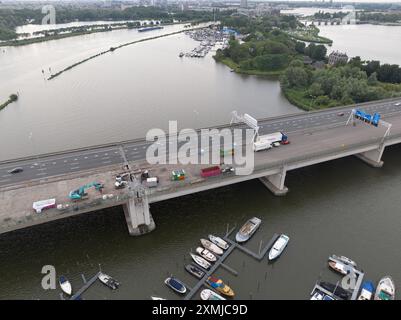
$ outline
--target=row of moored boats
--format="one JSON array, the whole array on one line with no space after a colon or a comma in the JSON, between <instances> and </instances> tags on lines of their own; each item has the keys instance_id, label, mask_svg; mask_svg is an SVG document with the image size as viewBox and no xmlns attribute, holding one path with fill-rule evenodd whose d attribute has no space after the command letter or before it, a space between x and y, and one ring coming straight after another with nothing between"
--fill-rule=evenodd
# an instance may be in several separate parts
<instances>
[{"instance_id":1,"label":"row of moored boats","mask_svg":"<svg viewBox=\"0 0 401 320\"><path fill-rule=\"evenodd\" d=\"M372 281L364 281L361 286L360 290L358 293L358 300L395 300L395 284L391 276L388 275L381 278L377 284L377 288ZM314 288L311 294L311 300L349 300L352 295L352 291L345 289L339 284L336 285L325 281L320 281ZM354 261L344 256L331 255L328 260L328 266L334 271L344 276L353 276L356 282L357 267L357 263Z\"/></svg>"},{"instance_id":2,"label":"row of moored boats","mask_svg":"<svg viewBox=\"0 0 401 320\"><path fill-rule=\"evenodd\" d=\"M121 285L118 281L114 279L110 276L104 273L100 272L97 276L98 280L105 285L110 288L114 290L119 289L117 288ZM59 284L61 289L66 295L71 296L73 293L71 282L63 275L59 277Z\"/></svg>"},{"instance_id":3,"label":"row of moored boats","mask_svg":"<svg viewBox=\"0 0 401 320\"><path fill-rule=\"evenodd\" d=\"M210 234L207 239L200 239L201 246L196 248L196 254L190 253L193 262L185 266L185 270L198 279L202 279L206 274L207 270L223 255L225 250L229 249L229 244L221 238ZM206 283L214 290L208 289L201 290L200 296L202 300L227 300L222 295L229 297L234 297L235 293L223 280L213 276L210 276L206 279ZM175 277L168 277L165 281L166 285L176 292L184 295L187 291L185 284ZM163 298L151 296L152 300L159 300Z\"/></svg>"}]
</instances>

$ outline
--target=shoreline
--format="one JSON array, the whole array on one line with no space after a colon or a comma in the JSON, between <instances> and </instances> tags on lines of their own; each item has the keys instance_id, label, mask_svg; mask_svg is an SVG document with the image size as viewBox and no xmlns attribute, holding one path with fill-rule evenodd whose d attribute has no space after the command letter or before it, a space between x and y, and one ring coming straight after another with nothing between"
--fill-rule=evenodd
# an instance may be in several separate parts
<instances>
[{"instance_id":1,"label":"shoreline","mask_svg":"<svg viewBox=\"0 0 401 320\"><path fill-rule=\"evenodd\" d=\"M139 26L131 27L125 26L127 27L122 27L114 28L110 30L102 29L104 30L99 30L83 31L73 32L48 36L31 38L27 39L13 40L7 40L3 42L0 42L0 47L15 47L38 43L50 41L63 39L72 37L92 34L104 32L110 32L118 30L124 30L139 29L146 26ZM190 23L192 22L178 22L174 23L169 23L157 25L162 27L165 26L180 24Z\"/></svg>"},{"instance_id":2,"label":"shoreline","mask_svg":"<svg viewBox=\"0 0 401 320\"><path fill-rule=\"evenodd\" d=\"M274 71L268 71L248 70L242 70L235 62L228 58L220 59L216 59L214 55L213 57L215 61L223 64L230 68L233 72L240 74L258 76L276 78L282 74L285 70L286 69Z\"/></svg>"}]
</instances>

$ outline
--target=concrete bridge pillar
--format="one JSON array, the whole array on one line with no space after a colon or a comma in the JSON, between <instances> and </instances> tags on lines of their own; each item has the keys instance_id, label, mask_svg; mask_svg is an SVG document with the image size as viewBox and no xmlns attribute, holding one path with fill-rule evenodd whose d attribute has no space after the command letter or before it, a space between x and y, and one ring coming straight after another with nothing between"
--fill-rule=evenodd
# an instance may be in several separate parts
<instances>
[{"instance_id":1,"label":"concrete bridge pillar","mask_svg":"<svg viewBox=\"0 0 401 320\"><path fill-rule=\"evenodd\" d=\"M283 166L282 171L278 173L273 175L267 176L260 178L259 179L273 194L277 196L281 196L285 195L288 191L288 188L284 185L285 181L286 174L286 170Z\"/></svg>"},{"instance_id":2,"label":"concrete bridge pillar","mask_svg":"<svg viewBox=\"0 0 401 320\"><path fill-rule=\"evenodd\" d=\"M155 229L155 223L150 212L149 207L148 198L145 192L142 194L135 192L135 196L129 199L127 203L123 205L123 208L127 223L129 232L130 235L137 236L145 234L150 232Z\"/></svg>"},{"instance_id":3,"label":"concrete bridge pillar","mask_svg":"<svg viewBox=\"0 0 401 320\"><path fill-rule=\"evenodd\" d=\"M363 161L373 167L378 168L382 167L383 166L383 162L381 158L385 148L384 145L377 149L358 154L356 156Z\"/></svg>"}]
</instances>

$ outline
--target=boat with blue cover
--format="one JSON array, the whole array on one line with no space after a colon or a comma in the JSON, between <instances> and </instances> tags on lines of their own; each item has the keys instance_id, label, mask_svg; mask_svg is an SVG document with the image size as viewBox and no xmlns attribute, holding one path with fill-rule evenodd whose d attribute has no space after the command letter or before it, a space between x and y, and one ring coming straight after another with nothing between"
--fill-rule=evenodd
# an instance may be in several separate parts
<instances>
[{"instance_id":1,"label":"boat with blue cover","mask_svg":"<svg viewBox=\"0 0 401 320\"><path fill-rule=\"evenodd\" d=\"M173 290L181 294L184 294L187 290L184 284L179 280L173 277L170 277L165 280L165 284Z\"/></svg>"}]
</instances>

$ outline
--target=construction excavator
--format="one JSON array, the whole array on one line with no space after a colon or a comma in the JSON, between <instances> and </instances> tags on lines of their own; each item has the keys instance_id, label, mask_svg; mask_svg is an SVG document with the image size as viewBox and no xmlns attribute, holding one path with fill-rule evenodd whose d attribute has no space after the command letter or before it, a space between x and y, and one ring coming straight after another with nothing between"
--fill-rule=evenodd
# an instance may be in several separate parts
<instances>
[{"instance_id":1,"label":"construction excavator","mask_svg":"<svg viewBox=\"0 0 401 320\"><path fill-rule=\"evenodd\" d=\"M70 192L69 194L69 198L72 200L77 201L75 200L80 200L88 198L88 193L87 195L86 190L92 187L94 187L96 190L101 192L104 186L103 184L97 182L93 182L88 184L87 184L77 189Z\"/></svg>"}]
</instances>

